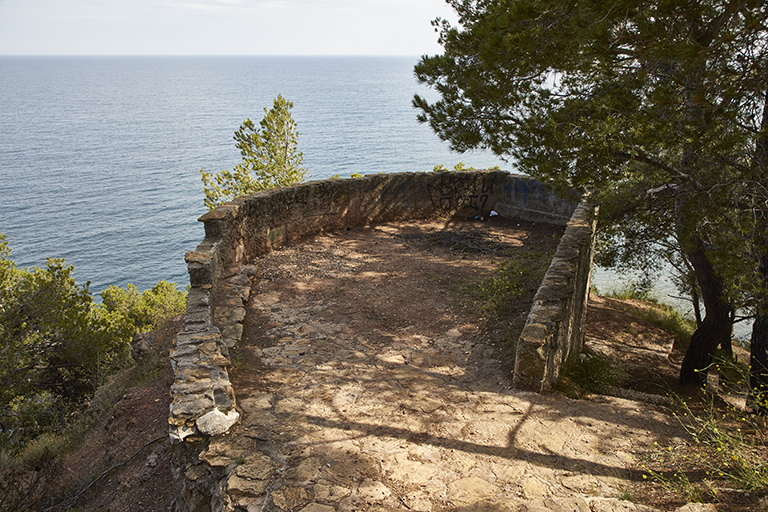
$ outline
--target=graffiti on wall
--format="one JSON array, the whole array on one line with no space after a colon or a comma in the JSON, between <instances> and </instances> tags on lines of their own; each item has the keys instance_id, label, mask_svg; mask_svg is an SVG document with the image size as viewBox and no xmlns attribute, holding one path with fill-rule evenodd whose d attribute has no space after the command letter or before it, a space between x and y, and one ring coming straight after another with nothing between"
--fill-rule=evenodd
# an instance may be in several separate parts
<instances>
[{"instance_id":1,"label":"graffiti on wall","mask_svg":"<svg viewBox=\"0 0 768 512\"><path fill-rule=\"evenodd\" d=\"M427 187L433 207L438 211L457 211L463 209L470 209L475 213L481 214L486 213L493 206L488 204L489 198L493 192L494 182L493 178L465 179L457 179L455 177L443 176L433 183L428 183Z\"/></svg>"}]
</instances>

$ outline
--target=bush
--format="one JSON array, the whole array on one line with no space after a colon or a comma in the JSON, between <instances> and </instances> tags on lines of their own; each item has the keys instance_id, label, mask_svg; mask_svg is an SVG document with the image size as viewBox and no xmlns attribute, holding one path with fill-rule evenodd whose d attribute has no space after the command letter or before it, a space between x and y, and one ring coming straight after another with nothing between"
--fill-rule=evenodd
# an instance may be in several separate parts
<instances>
[{"instance_id":1,"label":"bush","mask_svg":"<svg viewBox=\"0 0 768 512\"><path fill-rule=\"evenodd\" d=\"M146 332L158 328L164 320L185 311L186 293L177 290L174 284L162 280L150 289L140 293L134 285L130 284L124 289L113 285L101 292L102 302L99 308L99 312L103 319L109 323L110 327L116 335L121 337L124 342L130 343L133 335L139 332Z\"/></svg>"},{"instance_id":2,"label":"bush","mask_svg":"<svg viewBox=\"0 0 768 512\"><path fill-rule=\"evenodd\" d=\"M55 433L45 433L28 442L21 451L18 456L19 461L31 469L37 469L48 466L54 461L64 456L67 452L70 445L69 441L65 436Z\"/></svg>"},{"instance_id":3,"label":"bush","mask_svg":"<svg viewBox=\"0 0 768 512\"><path fill-rule=\"evenodd\" d=\"M617 379L617 373L611 360L603 354L598 353L594 354L582 353L571 357L567 360L561 371L558 389L568 396L577 397L592 393L599 394L605 394L610 387L614 385Z\"/></svg>"},{"instance_id":4,"label":"bush","mask_svg":"<svg viewBox=\"0 0 768 512\"><path fill-rule=\"evenodd\" d=\"M184 310L185 294L176 290L174 285L163 281L141 294L131 284L125 289L111 287L103 292L104 302L97 307L87 284L79 287L72 276L73 268L60 259L48 259L45 268L19 269L9 257L11 250L0 233L0 449L14 453L25 445L31 450L29 442L39 436L60 430L72 413L91 398L97 387L111 375L130 364L130 342L136 332L150 330L158 326L161 321Z\"/></svg>"}]
</instances>

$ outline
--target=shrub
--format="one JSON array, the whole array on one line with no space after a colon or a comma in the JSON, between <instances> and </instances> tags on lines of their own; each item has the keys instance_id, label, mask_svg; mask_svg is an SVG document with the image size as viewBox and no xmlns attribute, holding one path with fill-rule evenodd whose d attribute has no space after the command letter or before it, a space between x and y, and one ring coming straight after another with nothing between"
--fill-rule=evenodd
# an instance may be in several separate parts
<instances>
[{"instance_id":1,"label":"shrub","mask_svg":"<svg viewBox=\"0 0 768 512\"><path fill-rule=\"evenodd\" d=\"M54 461L60 458L66 454L70 445L68 440L65 436L55 433L45 433L28 442L21 451L18 456L19 461L32 469L36 469L48 466Z\"/></svg>"},{"instance_id":2,"label":"shrub","mask_svg":"<svg viewBox=\"0 0 768 512\"><path fill-rule=\"evenodd\" d=\"M130 343L133 335L139 332L146 332L158 328L164 320L185 311L186 293L177 290L174 284L163 280L141 294L134 285L130 284L124 289L113 285L101 292L102 302L99 309L102 318L106 320L115 334L121 337L124 342Z\"/></svg>"},{"instance_id":3,"label":"shrub","mask_svg":"<svg viewBox=\"0 0 768 512\"><path fill-rule=\"evenodd\" d=\"M578 397L591 393L604 394L614 385L618 377L612 361L606 355L599 353L592 354L582 353L569 358L562 367L558 387L560 391L569 396Z\"/></svg>"},{"instance_id":4,"label":"shrub","mask_svg":"<svg viewBox=\"0 0 768 512\"><path fill-rule=\"evenodd\" d=\"M240 151L243 161L232 170L224 170L213 175L201 169L205 195L204 203L209 209L213 209L225 202L239 196L251 194L274 187L282 187L303 181L307 178L307 170L301 167L304 157L297 149L298 133L290 112L294 105L279 94L269 111L264 107L264 116L257 129L250 119L245 120L235 134L236 146Z\"/></svg>"},{"instance_id":5,"label":"shrub","mask_svg":"<svg viewBox=\"0 0 768 512\"><path fill-rule=\"evenodd\" d=\"M130 341L136 332L150 330L158 326L161 321L184 310L185 294L176 290L174 285L163 281L141 294L131 284L125 289L111 287L101 294L106 300L97 307L87 284L79 287L72 276L73 268L60 259L48 259L45 268L19 269L9 257L10 253L4 236L0 233L0 449L14 453L26 445L25 450L31 450L38 445L28 444L39 436L61 430L73 413L89 400L100 384L130 363ZM52 443L54 438L41 438L40 443Z\"/></svg>"}]
</instances>

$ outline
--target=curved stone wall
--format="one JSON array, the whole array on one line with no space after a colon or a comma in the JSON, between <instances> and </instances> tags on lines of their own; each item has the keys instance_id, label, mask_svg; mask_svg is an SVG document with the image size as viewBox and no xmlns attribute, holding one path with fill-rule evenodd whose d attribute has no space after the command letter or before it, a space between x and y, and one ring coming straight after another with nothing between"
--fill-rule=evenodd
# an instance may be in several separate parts
<instances>
[{"instance_id":1,"label":"curved stone wall","mask_svg":"<svg viewBox=\"0 0 768 512\"><path fill-rule=\"evenodd\" d=\"M170 435L175 445L173 468L179 510L221 510L223 490L214 467L198 475L200 455L207 447L209 438L225 433L239 419L234 393L228 377L229 351L239 341L254 268L250 264L255 258L277 247L317 233L395 221L460 216L488 215L491 209L506 217L568 226L551 266L539 290L519 347L514 383L522 388L540 391L549 386L569 352L580 348L593 245L594 219L589 206L564 201L539 182L503 171L474 170L370 175L357 179L315 181L238 198L202 216L206 236L194 251L186 253L190 283L184 329L177 337L171 359L176 378L171 388Z\"/></svg>"}]
</instances>

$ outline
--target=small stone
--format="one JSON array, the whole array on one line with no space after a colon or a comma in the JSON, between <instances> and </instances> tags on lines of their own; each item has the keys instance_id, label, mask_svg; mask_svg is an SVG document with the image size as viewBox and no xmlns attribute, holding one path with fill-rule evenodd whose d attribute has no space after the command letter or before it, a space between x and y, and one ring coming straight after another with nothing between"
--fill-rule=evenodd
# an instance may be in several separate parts
<instances>
[{"instance_id":1,"label":"small stone","mask_svg":"<svg viewBox=\"0 0 768 512\"><path fill-rule=\"evenodd\" d=\"M193 379L185 379L182 382L180 378L172 385L170 391L173 396L187 396L199 394L203 394L213 388L213 381L209 378L196 379L192 378Z\"/></svg>"},{"instance_id":2,"label":"small stone","mask_svg":"<svg viewBox=\"0 0 768 512\"><path fill-rule=\"evenodd\" d=\"M176 426L171 425L169 429L169 437L172 444L176 444L181 442L188 437L197 433L197 429L193 426L188 426L184 424Z\"/></svg>"},{"instance_id":3,"label":"small stone","mask_svg":"<svg viewBox=\"0 0 768 512\"><path fill-rule=\"evenodd\" d=\"M262 480L250 480L233 474L228 480L228 492L233 495L250 496L257 497L265 493L268 486L269 482Z\"/></svg>"},{"instance_id":4,"label":"small stone","mask_svg":"<svg viewBox=\"0 0 768 512\"><path fill-rule=\"evenodd\" d=\"M170 405L170 417L169 422L175 426L180 425L190 419L198 417L201 412L209 410L213 408L214 404L212 397L199 395L187 396L181 396L183 397Z\"/></svg>"},{"instance_id":5,"label":"small stone","mask_svg":"<svg viewBox=\"0 0 768 512\"><path fill-rule=\"evenodd\" d=\"M211 440L206 450L205 450L199 455L199 459L214 467L226 467L234 461L234 454L230 443L222 438L221 438Z\"/></svg>"},{"instance_id":6,"label":"small stone","mask_svg":"<svg viewBox=\"0 0 768 512\"><path fill-rule=\"evenodd\" d=\"M334 507L329 506L316 503L311 503L299 511L301 512L334 512Z\"/></svg>"},{"instance_id":7,"label":"small stone","mask_svg":"<svg viewBox=\"0 0 768 512\"><path fill-rule=\"evenodd\" d=\"M238 421L239 417L239 413L235 410L231 410L225 414L217 408L213 410L197 419L196 424L200 432L210 436L214 436L222 434L228 431L230 427Z\"/></svg>"},{"instance_id":8,"label":"small stone","mask_svg":"<svg viewBox=\"0 0 768 512\"><path fill-rule=\"evenodd\" d=\"M195 481L204 476L208 474L208 471L205 465L200 464L193 466L189 467L185 472L185 477L192 481Z\"/></svg>"},{"instance_id":9,"label":"small stone","mask_svg":"<svg viewBox=\"0 0 768 512\"><path fill-rule=\"evenodd\" d=\"M246 310L241 307L237 307L239 308L235 308L232 312L232 317L234 321L238 322L242 322L244 319L246 315Z\"/></svg>"}]
</instances>

